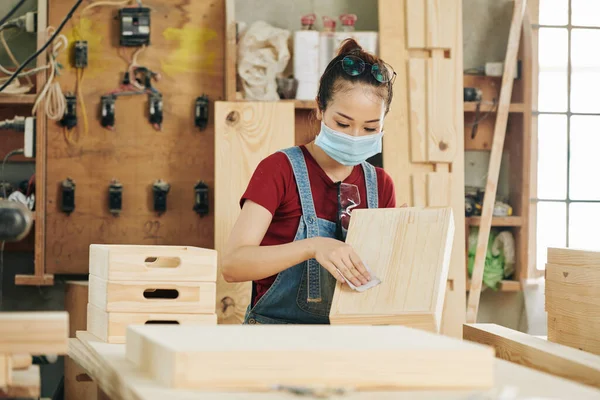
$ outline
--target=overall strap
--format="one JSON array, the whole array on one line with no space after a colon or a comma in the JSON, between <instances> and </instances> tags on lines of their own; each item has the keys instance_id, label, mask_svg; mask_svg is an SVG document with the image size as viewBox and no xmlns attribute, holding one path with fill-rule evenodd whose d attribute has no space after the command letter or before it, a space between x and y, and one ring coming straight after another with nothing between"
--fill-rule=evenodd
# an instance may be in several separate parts
<instances>
[{"instance_id":1,"label":"overall strap","mask_svg":"<svg viewBox=\"0 0 600 400\"><path fill-rule=\"evenodd\" d=\"M317 216L315 209L306 162L302 150L298 146L293 147L281 150L288 158L291 164L298 189L302 210L302 214L307 230L307 238L310 238L319 236L319 230ZM319 302L323 299L321 297L320 278L320 266L315 259L308 259L308 302Z\"/></svg>"},{"instance_id":2,"label":"overall strap","mask_svg":"<svg viewBox=\"0 0 600 400\"><path fill-rule=\"evenodd\" d=\"M368 208L378 208L378 189L377 176L375 167L371 164L365 161L361 163L364 172L366 185L367 199L367 204Z\"/></svg>"}]
</instances>

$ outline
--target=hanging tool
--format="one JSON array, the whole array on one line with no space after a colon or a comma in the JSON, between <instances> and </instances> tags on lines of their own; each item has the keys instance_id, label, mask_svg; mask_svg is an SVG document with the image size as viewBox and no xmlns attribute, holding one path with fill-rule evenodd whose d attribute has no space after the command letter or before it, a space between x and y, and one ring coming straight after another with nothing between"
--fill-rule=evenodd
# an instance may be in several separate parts
<instances>
[{"instance_id":1,"label":"hanging tool","mask_svg":"<svg viewBox=\"0 0 600 400\"><path fill-rule=\"evenodd\" d=\"M166 182L160 179L155 181L152 188L153 189L154 203L154 211L160 214L164 213L167 209L167 195L170 190L170 185Z\"/></svg>"},{"instance_id":2,"label":"hanging tool","mask_svg":"<svg viewBox=\"0 0 600 400\"><path fill-rule=\"evenodd\" d=\"M193 210L197 213L202 217L208 215L209 211L208 186L202 181L198 181L194 187L195 195L195 200Z\"/></svg>"},{"instance_id":3,"label":"hanging tool","mask_svg":"<svg viewBox=\"0 0 600 400\"><path fill-rule=\"evenodd\" d=\"M209 100L207 95L202 95L196 99L195 108L195 124L201 131L205 129L208 123L209 115Z\"/></svg>"},{"instance_id":4,"label":"hanging tool","mask_svg":"<svg viewBox=\"0 0 600 400\"><path fill-rule=\"evenodd\" d=\"M119 216L122 210L122 202L123 186L117 179L113 179L110 184L108 192L109 212L115 216Z\"/></svg>"},{"instance_id":5,"label":"hanging tool","mask_svg":"<svg viewBox=\"0 0 600 400\"><path fill-rule=\"evenodd\" d=\"M75 188L76 186L74 181L69 177L61 183L61 191L62 195L61 200L61 210L65 213L69 215L75 210Z\"/></svg>"},{"instance_id":6,"label":"hanging tool","mask_svg":"<svg viewBox=\"0 0 600 400\"><path fill-rule=\"evenodd\" d=\"M479 228L475 258L468 300L466 323L476 323L480 298L484 268L495 202L502 156L508 120L509 110L516 70L518 48L523 21L526 10L527 0L515 0L512 20L509 35L500 94L490 158L481 219Z\"/></svg>"}]
</instances>

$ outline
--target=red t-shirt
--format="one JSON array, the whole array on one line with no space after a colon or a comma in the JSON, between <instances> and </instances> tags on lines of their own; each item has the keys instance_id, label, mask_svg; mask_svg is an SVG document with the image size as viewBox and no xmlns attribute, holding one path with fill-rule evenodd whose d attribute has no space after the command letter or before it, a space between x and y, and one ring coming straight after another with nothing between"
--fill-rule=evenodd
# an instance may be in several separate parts
<instances>
[{"instance_id":1,"label":"red t-shirt","mask_svg":"<svg viewBox=\"0 0 600 400\"><path fill-rule=\"evenodd\" d=\"M266 208L273 216L272 221L262 241L260 246L278 245L292 242L295 238L302 213L301 203L292 167L286 155L281 152L276 152L260 162L252 176L247 188L240 201L242 207L246 198ZM305 158L316 212L318 218L336 222L338 209L337 192L336 183L331 180L304 146L300 146ZM394 187L391 177L381 168L376 168L378 187L378 207L383 208L392 208L396 206ZM361 201L357 208L367 208L367 198L364 172L361 166L357 165L343 182L358 186ZM276 275L253 282L255 286L253 305L265 293L274 282Z\"/></svg>"}]
</instances>

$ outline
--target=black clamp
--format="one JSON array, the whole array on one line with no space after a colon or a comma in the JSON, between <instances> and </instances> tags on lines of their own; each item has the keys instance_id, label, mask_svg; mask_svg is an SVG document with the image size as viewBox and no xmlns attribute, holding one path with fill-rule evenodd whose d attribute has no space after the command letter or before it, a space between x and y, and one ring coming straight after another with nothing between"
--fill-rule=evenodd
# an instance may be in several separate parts
<instances>
[{"instance_id":1,"label":"black clamp","mask_svg":"<svg viewBox=\"0 0 600 400\"><path fill-rule=\"evenodd\" d=\"M155 129L159 130L161 129L161 125L163 121L163 107L162 94L154 92L149 95L148 101L149 103L149 121Z\"/></svg>"},{"instance_id":2,"label":"black clamp","mask_svg":"<svg viewBox=\"0 0 600 400\"><path fill-rule=\"evenodd\" d=\"M101 97L101 125L106 128L110 129L114 129L115 121L115 102L116 98L112 95L105 95Z\"/></svg>"},{"instance_id":3,"label":"black clamp","mask_svg":"<svg viewBox=\"0 0 600 400\"><path fill-rule=\"evenodd\" d=\"M165 182L160 179L155 181L152 188L154 197L154 211L158 212L159 214L165 212L167 208L167 195L170 189L170 185L166 182Z\"/></svg>"},{"instance_id":4,"label":"black clamp","mask_svg":"<svg viewBox=\"0 0 600 400\"><path fill-rule=\"evenodd\" d=\"M119 216L122 209L122 201L123 185L115 179L113 179L110 184L108 192L109 212L115 216Z\"/></svg>"},{"instance_id":5,"label":"black clamp","mask_svg":"<svg viewBox=\"0 0 600 400\"><path fill-rule=\"evenodd\" d=\"M62 180L61 187L61 191L62 195L61 202L61 210L69 215L75 210L75 182L69 177L63 181Z\"/></svg>"},{"instance_id":6,"label":"black clamp","mask_svg":"<svg viewBox=\"0 0 600 400\"><path fill-rule=\"evenodd\" d=\"M195 194L195 198L193 210L197 213L202 217L208 215L209 211L209 207L208 186L202 181L198 181L194 187Z\"/></svg>"},{"instance_id":7,"label":"black clamp","mask_svg":"<svg viewBox=\"0 0 600 400\"><path fill-rule=\"evenodd\" d=\"M195 124L200 130L204 130L208 124L209 114L209 101L208 96L202 95L196 99L195 108Z\"/></svg>"},{"instance_id":8,"label":"black clamp","mask_svg":"<svg viewBox=\"0 0 600 400\"><path fill-rule=\"evenodd\" d=\"M70 130L77 125L77 117L76 108L77 100L75 95L71 93L66 93L64 97L65 97L65 112L61 120L59 121L61 125Z\"/></svg>"},{"instance_id":9,"label":"black clamp","mask_svg":"<svg viewBox=\"0 0 600 400\"><path fill-rule=\"evenodd\" d=\"M88 41L75 41L73 48L73 65L77 68L82 69L88 66Z\"/></svg>"}]
</instances>

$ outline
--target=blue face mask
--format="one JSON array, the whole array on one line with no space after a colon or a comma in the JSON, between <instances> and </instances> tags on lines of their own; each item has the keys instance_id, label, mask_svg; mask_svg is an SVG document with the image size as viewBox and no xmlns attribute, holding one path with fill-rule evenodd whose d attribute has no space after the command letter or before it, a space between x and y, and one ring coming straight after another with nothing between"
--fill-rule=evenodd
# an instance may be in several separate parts
<instances>
[{"instance_id":1,"label":"blue face mask","mask_svg":"<svg viewBox=\"0 0 600 400\"><path fill-rule=\"evenodd\" d=\"M325 153L342 165L350 166L354 166L359 164L382 151L382 142L383 132L357 137L338 132L330 128L321 121L321 130L315 140L315 144L324 150Z\"/></svg>"}]
</instances>

